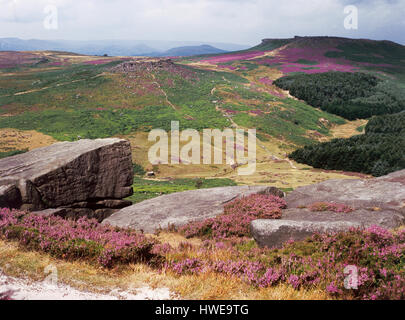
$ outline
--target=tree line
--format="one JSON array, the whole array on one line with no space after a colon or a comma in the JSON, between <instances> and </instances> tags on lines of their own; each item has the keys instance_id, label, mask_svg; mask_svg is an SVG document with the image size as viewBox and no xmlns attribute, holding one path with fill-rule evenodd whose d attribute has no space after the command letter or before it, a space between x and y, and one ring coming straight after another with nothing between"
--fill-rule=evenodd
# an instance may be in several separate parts
<instances>
[{"instance_id":1,"label":"tree line","mask_svg":"<svg viewBox=\"0 0 405 320\"><path fill-rule=\"evenodd\" d=\"M329 142L316 144L304 147L293 152L290 157L298 162L307 164L317 168L321 168L329 170L340 170L356 172L360 172L377 176L385 175L395 171L405 169L405 111L397 114L373 117L366 126L364 135L359 135L346 139L335 139Z\"/></svg>"},{"instance_id":2,"label":"tree line","mask_svg":"<svg viewBox=\"0 0 405 320\"><path fill-rule=\"evenodd\" d=\"M379 79L373 75L357 72L358 73L344 72L328 72L317 74L299 74L291 75L280 78L273 83L284 90L289 90L290 94L306 102L310 105L340 116L350 120L370 118L375 115L393 114L405 110L405 93L391 81Z\"/></svg>"}]
</instances>

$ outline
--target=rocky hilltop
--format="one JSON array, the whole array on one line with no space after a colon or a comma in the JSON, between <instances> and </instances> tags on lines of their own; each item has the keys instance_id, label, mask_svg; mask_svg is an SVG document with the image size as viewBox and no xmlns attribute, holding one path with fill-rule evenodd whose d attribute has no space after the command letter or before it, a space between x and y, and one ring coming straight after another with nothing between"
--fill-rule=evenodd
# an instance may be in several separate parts
<instances>
[{"instance_id":1,"label":"rocky hilltop","mask_svg":"<svg viewBox=\"0 0 405 320\"><path fill-rule=\"evenodd\" d=\"M152 72L162 70L167 70L181 68L173 63L171 59L162 59L156 58L158 59L148 58L140 58L124 62L110 69L112 72L121 73L134 72L138 72L143 71Z\"/></svg>"},{"instance_id":2,"label":"rocky hilltop","mask_svg":"<svg viewBox=\"0 0 405 320\"><path fill-rule=\"evenodd\" d=\"M96 140L80 140L76 142L63 142L29 152L0 160L0 207L16 208L21 210L36 211L52 208L57 210L61 215L83 215L95 217L101 220L115 211L114 209L121 208L132 203L121 200L132 194L133 173L132 168L131 151L129 142L119 139L98 139ZM44 213L56 213L48 210Z\"/></svg>"}]
</instances>

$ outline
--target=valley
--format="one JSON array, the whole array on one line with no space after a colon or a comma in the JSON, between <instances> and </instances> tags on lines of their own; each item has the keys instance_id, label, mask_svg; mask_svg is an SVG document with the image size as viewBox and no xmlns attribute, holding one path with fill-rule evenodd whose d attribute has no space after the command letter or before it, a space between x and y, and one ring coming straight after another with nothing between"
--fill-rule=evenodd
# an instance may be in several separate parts
<instances>
[{"instance_id":1,"label":"valley","mask_svg":"<svg viewBox=\"0 0 405 320\"><path fill-rule=\"evenodd\" d=\"M271 183L278 187L290 188L332 178L347 177L343 171L330 173L313 171L310 167L291 162L286 156L298 147L342 136L347 137L359 133L355 130L347 131L352 122L315 108L291 96L288 92L278 87L272 83L286 74L298 72L313 74L322 73L328 70L343 71L378 68L389 71L389 64L351 61L340 57L327 58L329 52L339 52L332 47L342 45L343 39L301 38L282 40L266 40L259 46L243 52L171 59L149 58L101 57L55 52L33 52L16 59L12 53L1 53L4 67L0 73L1 92L0 99L0 127L4 130L30 130L49 137L44 141L66 140L70 141L85 138L125 137L133 141L134 161L149 170L146 153L150 145L145 134L149 128L167 128L171 120L178 120L181 127L195 129L236 127L245 129L257 128L258 170L253 177L241 178L228 166L159 165L157 178L230 178L242 184ZM24 148L8 137L9 146L0 147L2 152ZM140 67L133 69L124 66L134 60Z\"/></svg>"},{"instance_id":2,"label":"valley","mask_svg":"<svg viewBox=\"0 0 405 320\"><path fill-rule=\"evenodd\" d=\"M139 288L146 288L145 298L220 299L404 299L404 250L405 102L405 47L392 42L332 37L297 37L289 39L265 39L258 46L235 52L215 51L211 54L164 57L94 56L54 51L0 52L0 165L0 205L0 253L0 281L8 278L22 287L30 285L14 278L28 277L36 288L45 276L42 272L49 264L56 266L63 290L91 291L93 297L107 296L120 299L143 296ZM244 162L229 164L189 164L169 149L168 164L152 164L147 153L155 143L148 138L152 129L171 130L172 121L179 122L180 130L195 129L200 135L196 141L180 141L179 148L197 146L201 151L208 142L213 156L219 145L202 140L203 129L244 129L246 141L249 129L256 129L256 171L249 175L240 175L237 170L247 166ZM358 291L346 290L343 270L349 263L361 266L362 285ZM247 142L236 141L233 151L248 151ZM222 150L224 159L226 145L223 141Z\"/></svg>"}]
</instances>

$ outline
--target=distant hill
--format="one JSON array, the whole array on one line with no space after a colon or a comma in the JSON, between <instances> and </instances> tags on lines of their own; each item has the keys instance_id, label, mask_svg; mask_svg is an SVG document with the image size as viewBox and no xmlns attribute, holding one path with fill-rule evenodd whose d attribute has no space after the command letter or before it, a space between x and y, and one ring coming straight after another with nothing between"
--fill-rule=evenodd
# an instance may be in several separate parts
<instances>
[{"instance_id":1,"label":"distant hill","mask_svg":"<svg viewBox=\"0 0 405 320\"><path fill-rule=\"evenodd\" d=\"M224 43L210 43L204 44L197 42L163 41L117 40L89 41L53 40L38 40L36 39L24 40L17 38L0 38L0 51L42 51L46 50L59 51L66 51L90 55L102 55L107 54L110 56L165 56L178 55L187 56L196 54L215 53L222 53L230 51L246 49L249 47L241 45Z\"/></svg>"},{"instance_id":2,"label":"distant hill","mask_svg":"<svg viewBox=\"0 0 405 320\"><path fill-rule=\"evenodd\" d=\"M327 36L295 36L294 38L284 39L264 39L261 44L247 50L248 51L271 51L279 48L288 49L294 48L312 50L315 52L320 52L326 50L325 56L329 58L343 58L352 61L377 64L382 63L399 64L403 64L405 56L405 46L391 41L383 40L357 39Z\"/></svg>"},{"instance_id":3,"label":"distant hill","mask_svg":"<svg viewBox=\"0 0 405 320\"><path fill-rule=\"evenodd\" d=\"M198 46L185 46L181 47L173 48L159 55L162 56L193 56L198 55L213 54L217 54L226 53L227 51L219 49L209 45L202 45Z\"/></svg>"}]
</instances>

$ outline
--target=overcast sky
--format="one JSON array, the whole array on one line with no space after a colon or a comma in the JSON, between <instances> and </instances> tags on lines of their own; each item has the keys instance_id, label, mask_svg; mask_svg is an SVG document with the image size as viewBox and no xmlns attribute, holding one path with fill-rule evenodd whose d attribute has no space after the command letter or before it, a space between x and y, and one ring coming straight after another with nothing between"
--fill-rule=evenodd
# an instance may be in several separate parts
<instances>
[{"instance_id":1,"label":"overcast sky","mask_svg":"<svg viewBox=\"0 0 405 320\"><path fill-rule=\"evenodd\" d=\"M286 1L280 0L0 0L0 37L17 37L25 39L56 39L89 40L119 39L132 40L166 40L224 42L251 45L258 44L262 38L274 38L291 37L295 35L328 35L391 40L405 44L405 0L290 0ZM358 30L345 30L344 25L345 14L343 8L348 5L356 5L359 13ZM48 4L54 5L58 10L58 29L52 30L44 28L44 18L50 14L44 11Z\"/></svg>"}]
</instances>

